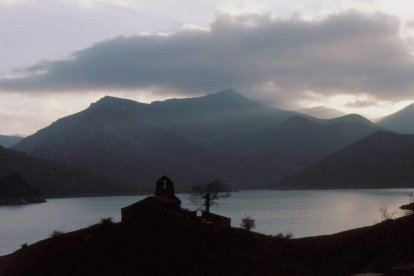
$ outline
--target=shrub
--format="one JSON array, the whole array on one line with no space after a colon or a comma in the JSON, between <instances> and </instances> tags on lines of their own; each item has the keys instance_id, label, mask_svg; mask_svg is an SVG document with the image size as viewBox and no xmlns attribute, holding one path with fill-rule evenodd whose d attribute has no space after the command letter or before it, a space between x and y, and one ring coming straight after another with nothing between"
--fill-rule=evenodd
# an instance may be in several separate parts
<instances>
[{"instance_id":1,"label":"shrub","mask_svg":"<svg viewBox=\"0 0 414 276\"><path fill-rule=\"evenodd\" d=\"M51 238L59 236L63 234L64 234L64 232L59 230L55 230L51 233L50 237L53 237Z\"/></svg>"},{"instance_id":2,"label":"shrub","mask_svg":"<svg viewBox=\"0 0 414 276\"><path fill-rule=\"evenodd\" d=\"M25 243L21 245L22 250L23 249L28 247L28 245L29 244Z\"/></svg>"},{"instance_id":3,"label":"shrub","mask_svg":"<svg viewBox=\"0 0 414 276\"><path fill-rule=\"evenodd\" d=\"M248 216L246 216L241 219L240 227L249 231L254 228L255 228L255 220L252 218Z\"/></svg>"},{"instance_id":4,"label":"shrub","mask_svg":"<svg viewBox=\"0 0 414 276\"><path fill-rule=\"evenodd\" d=\"M108 217L106 218L102 218L100 222L102 225L112 225L113 223L113 219L112 217Z\"/></svg>"},{"instance_id":5,"label":"shrub","mask_svg":"<svg viewBox=\"0 0 414 276\"><path fill-rule=\"evenodd\" d=\"M293 234L291 233L282 234L284 233L277 233L279 234L275 235L276 238L287 239L291 239L293 236Z\"/></svg>"}]
</instances>

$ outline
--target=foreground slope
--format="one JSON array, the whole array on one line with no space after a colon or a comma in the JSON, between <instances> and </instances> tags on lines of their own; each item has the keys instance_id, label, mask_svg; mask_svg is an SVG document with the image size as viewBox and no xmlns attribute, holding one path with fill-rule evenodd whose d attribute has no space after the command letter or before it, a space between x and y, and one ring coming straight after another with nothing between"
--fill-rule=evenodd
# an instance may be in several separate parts
<instances>
[{"instance_id":1,"label":"foreground slope","mask_svg":"<svg viewBox=\"0 0 414 276\"><path fill-rule=\"evenodd\" d=\"M136 191L133 187L127 186L120 182L115 182L107 180L92 174L86 170L72 167L59 163L28 156L22 153L6 149L0 146L0 177L3 177L11 173L15 172L21 175L27 182L30 186L41 192L42 196L71 196L126 193Z\"/></svg>"},{"instance_id":2,"label":"foreground slope","mask_svg":"<svg viewBox=\"0 0 414 276\"><path fill-rule=\"evenodd\" d=\"M404 135L380 131L339 151L315 163L292 175L285 178L280 182L279 186L283 187L306 188L386 188L393 187L397 188L406 187L414 187L414 135Z\"/></svg>"},{"instance_id":3,"label":"foreground slope","mask_svg":"<svg viewBox=\"0 0 414 276\"><path fill-rule=\"evenodd\" d=\"M237 188L256 188L267 187L284 176L376 131L376 127L361 117L351 115L332 120L321 120L308 118L296 124L289 119L299 114L263 106L231 90L226 90L202 97L186 99L175 99L145 104L117 98L105 97L82 112L60 119L50 126L23 140L12 148L42 158L53 160L87 168L98 174L130 183L151 191L153 181L161 175L169 175L180 184L179 189L186 190L192 184L219 177L224 179Z\"/></svg>"},{"instance_id":4,"label":"foreground slope","mask_svg":"<svg viewBox=\"0 0 414 276\"><path fill-rule=\"evenodd\" d=\"M120 224L101 224L74 232L60 235L37 243L0 258L0 275L215 275L348 275L361 272L375 272L390 273L394 267L414 262L414 241L411 236L414 231L414 218L411 216L388 221L373 226L347 231L332 235L289 240L281 238L267 236L234 228L224 232L214 233L169 227L130 227ZM409 274L388 274L392 275L411 275Z\"/></svg>"}]
</instances>

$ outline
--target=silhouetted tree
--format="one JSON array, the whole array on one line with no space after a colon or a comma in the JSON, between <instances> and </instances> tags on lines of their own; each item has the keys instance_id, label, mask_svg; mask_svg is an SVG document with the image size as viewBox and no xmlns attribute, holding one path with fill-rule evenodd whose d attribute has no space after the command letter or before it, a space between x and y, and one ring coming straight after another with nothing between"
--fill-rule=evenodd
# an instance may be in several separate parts
<instances>
[{"instance_id":1,"label":"silhouetted tree","mask_svg":"<svg viewBox=\"0 0 414 276\"><path fill-rule=\"evenodd\" d=\"M394 218L396 214L396 212L391 212L389 209L387 204L382 208L380 209L381 215L381 217L382 221L386 221Z\"/></svg>"},{"instance_id":2,"label":"silhouetted tree","mask_svg":"<svg viewBox=\"0 0 414 276\"><path fill-rule=\"evenodd\" d=\"M252 218L248 216L246 216L241 219L240 227L249 231L254 228L255 228L255 220Z\"/></svg>"},{"instance_id":3,"label":"silhouetted tree","mask_svg":"<svg viewBox=\"0 0 414 276\"><path fill-rule=\"evenodd\" d=\"M220 180L216 179L212 181L205 184L196 184L191 187L192 192L190 198L190 200L193 204L204 207L206 213L210 213L210 207L217 204L217 200L227 198L231 196L231 187Z\"/></svg>"},{"instance_id":4,"label":"silhouetted tree","mask_svg":"<svg viewBox=\"0 0 414 276\"><path fill-rule=\"evenodd\" d=\"M112 225L113 223L113 219L112 217L108 217L106 218L102 218L100 222L101 224L105 226Z\"/></svg>"}]
</instances>

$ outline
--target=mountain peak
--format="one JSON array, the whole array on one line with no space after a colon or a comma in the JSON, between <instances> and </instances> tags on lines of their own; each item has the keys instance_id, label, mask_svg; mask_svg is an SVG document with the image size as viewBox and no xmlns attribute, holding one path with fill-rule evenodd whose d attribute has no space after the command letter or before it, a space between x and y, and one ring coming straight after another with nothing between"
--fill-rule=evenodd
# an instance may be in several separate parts
<instances>
[{"instance_id":1,"label":"mountain peak","mask_svg":"<svg viewBox=\"0 0 414 276\"><path fill-rule=\"evenodd\" d=\"M408 110L414 110L414 103L411 104L402 109L401 111Z\"/></svg>"},{"instance_id":2,"label":"mountain peak","mask_svg":"<svg viewBox=\"0 0 414 276\"><path fill-rule=\"evenodd\" d=\"M109 96L104 96L96 102L91 104L89 108L119 108L121 107L126 108L131 107L135 107L138 105L146 105L144 104L133 100Z\"/></svg>"},{"instance_id":3,"label":"mountain peak","mask_svg":"<svg viewBox=\"0 0 414 276\"><path fill-rule=\"evenodd\" d=\"M197 97L188 98L170 99L163 101L156 101L151 103L151 105L162 106L165 108L167 106L170 108L177 108L181 109L185 107L187 109L202 109L206 108L209 109L235 107L251 105L259 105L259 104L245 97L232 89L221 90L221 91L203 96Z\"/></svg>"},{"instance_id":4,"label":"mountain peak","mask_svg":"<svg viewBox=\"0 0 414 276\"><path fill-rule=\"evenodd\" d=\"M217 100L222 101L235 103L242 104L250 104L255 103L255 102L247 98L236 91L237 90L231 89L225 89L212 94L209 94L201 98Z\"/></svg>"},{"instance_id":5,"label":"mountain peak","mask_svg":"<svg viewBox=\"0 0 414 276\"><path fill-rule=\"evenodd\" d=\"M336 123L360 123L369 125L373 125L373 123L371 121L364 117L358 114L349 114L340 117L328 120L331 124Z\"/></svg>"},{"instance_id":6,"label":"mountain peak","mask_svg":"<svg viewBox=\"0 0 414 276\"><path fill-rule=\"evenodd\" d=\"M383 118L383 120L388 118L401 116L408 115L413 116L414 114L414 103L411 104L394 113L390 115Z\"/></svg>"},{"instance_id":7,"label":"mountain peak","mask_svg":"<svg viewBox=\"0 0 414 276\"><path fill-rule=\"evenodd\" d=\"M135 101L122 98L115 97L113 96L109 96L107 95L99 99L96 103L99 104L106 103L123 102L135 102Z\"/></svg>"},{"instance_id":8,"label":"mountain peak","mask_svg":"<svg viewBox=\"0 0 414 276\"><path fill-rule=\"evenodd\" d=\"M342 112L342 111L331 108L324 106L317 106L315 107L307 108L299 110L297 111L300 113L308 115L316 118L323 119L331 119L339 117L346 115L346 113Z\"/></svg>"},{"instance_id":9,"label":"mountain peak","mask_svg":"<svg viewBox=\"0 0 414 276\"><path fill-rule=\"evenodd\" d=\"M379 124L383 127L395 132L407 134L414 134L414 124L412 123L414 119L414 103L412 103L401 110L394 113L383 118L379 121Z\"/></svg>"},{"instance_id":10,"label":"mountain peak","mask_svg":"<svg viewBox=\"0 0 414 276\"><path fill-rule=\"evenodd\" d=\"M244 97L235 90L231 88L227 89L225 89L212 94L212 95L229 96L242 97Z\"/></svg>"}]
</instances>

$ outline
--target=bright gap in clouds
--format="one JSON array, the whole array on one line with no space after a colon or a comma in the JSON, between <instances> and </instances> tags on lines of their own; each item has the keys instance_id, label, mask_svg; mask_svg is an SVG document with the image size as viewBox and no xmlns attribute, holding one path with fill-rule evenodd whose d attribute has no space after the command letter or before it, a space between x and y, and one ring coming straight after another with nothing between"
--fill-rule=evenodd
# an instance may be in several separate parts
<instances>
[{"instance_id":1,"label":"bright gap in clouds","mask_svg":"<svg viewBox=\"0 0 414 276\"><path fill-rule=\"evenodd\" d=\"M398 111L413 103L413 100L405 100L396 102L386 101L380 101L374 100L368 97L359 97L351 95L339 95L331 97L327 97L319 96L314 95L314 100L306 100L298 102L301 108L308 108L320 106L323 106L335 109L344 112L348 114L359 114L375 122L382 118Z\"/></svg>"}]
</instances>

